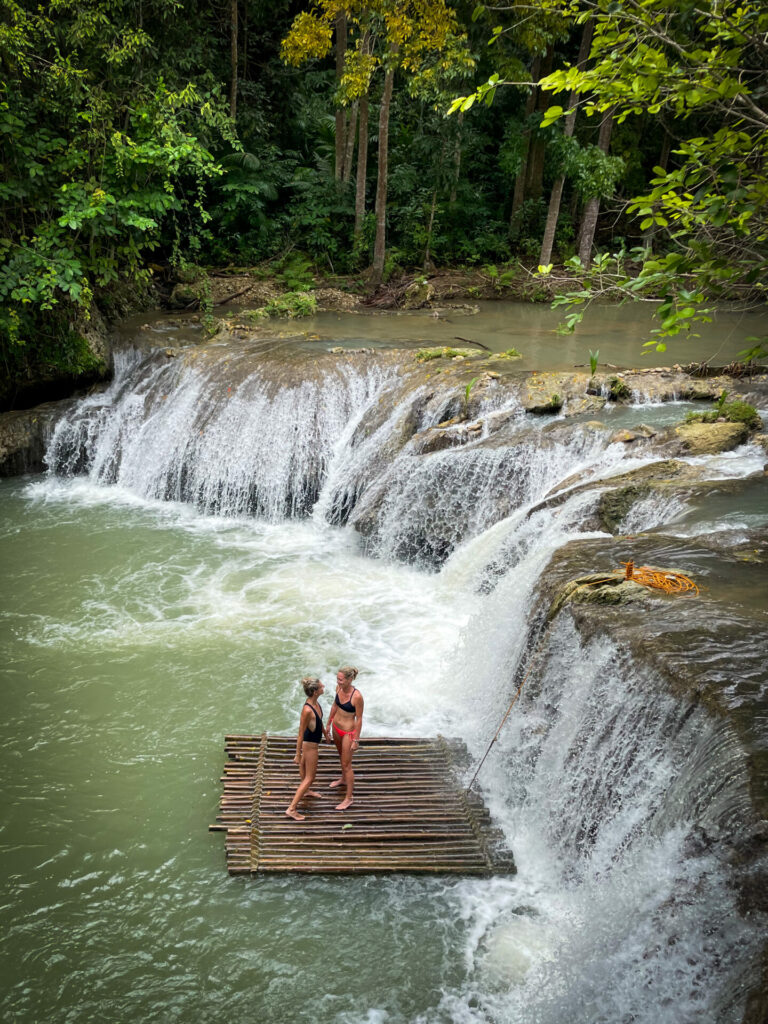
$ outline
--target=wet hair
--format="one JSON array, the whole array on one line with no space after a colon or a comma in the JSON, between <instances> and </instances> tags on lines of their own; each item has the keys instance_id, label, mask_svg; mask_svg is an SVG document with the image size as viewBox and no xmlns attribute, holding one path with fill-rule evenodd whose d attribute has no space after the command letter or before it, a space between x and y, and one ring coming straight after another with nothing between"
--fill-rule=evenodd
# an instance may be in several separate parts
<instances>
[{"instance_id":1,"label":"wet hair","mask_svg":"<svg viewBox=\"0 0 768 1024\"><path fill-rule=\"evenodd\" d=\"M313 696L319 689L321 685L321 681L319 678L311 676L302 677L301 683L304 689L305 694L309 697Z\"/></svg>"},{"instance_id":2,"label":"wet hair","mask_svg":"<svg viewBox=\"0 0 768 1024\"><path fill-rule=\"evenodd\" d=\"M345 666L337 670L344 675L345 679L354 681L358 674L358 669L354 667Z\"/></svg>"}]
</instances>

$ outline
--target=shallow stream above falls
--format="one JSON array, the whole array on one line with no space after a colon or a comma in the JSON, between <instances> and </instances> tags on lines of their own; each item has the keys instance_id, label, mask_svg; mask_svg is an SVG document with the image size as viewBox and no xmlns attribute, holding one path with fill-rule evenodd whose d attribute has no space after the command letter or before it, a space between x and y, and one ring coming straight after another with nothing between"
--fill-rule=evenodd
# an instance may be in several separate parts
<instances>
[{"instance_id":1,"label":"shallow stream above falls","mask_svg":"<svg viewBox=\"0 0 768 1024\"><path fill-rule=\"evenodd\" d=\"M330 346L387 348L396 343L407 347L456 346L467 341L481 344L494 353L516 348L522 355L516 366L525 370L572 370L574 366L589 367L589 351L599 352L599 362L620 367L699 362L722 366L737 360L740 352L754 344L745 338L768 334L768 315L759 310L719 310L713 313L713 323L698 325L696 337L679 336L671 341L666 355L642 349L653 327L653 303L591 306L575 335L559 335L555 329L563 318L558 310L551 310L548 305L497 300L459 303L453 308L346 313L329 311L291 322L275 321L268 328L276 337L289 337L313 350ZM202 330L198 315L175 313L133 316L118 329L122 344L135 345L139 339L150 346L198 341ZM215 311L217 315L232 310L225 306Z\"/></svg>"},{"instance_id":2,"label":"shallow stream above falls","mask_svg":"<svg viewBox=\"0 0 768 1024\"><path fill-rule=\"evenodd\" d=\"M9 584L0 597L4 714L0 720L1 842L0 1016L15 1022L147 1021L372 1024L758 1024L765 921L765 766L768 753L768 487L763 449L753 443L713 456L671 455L659 437L690 408L638 393L630 404L585 405L575 385L558 413L532 414L517 378L491 377L471 389L471 421L437 428L461 411L462 366L432 376L397 351L315 357L316 346L185 345L199 335L170 327L156 334L172 354L148 353L149 327L138 350L122 352L111 387L65 407L48 442L49 473L0 481L0 556ZM216 813L226 732L293 732L302 700L298 679L311 670L326 679L347 662L359 666L368 734L459 736L475 762L482 755L527 665L533 665L520 702L478 779L481 792L514 851L518 874L494 879L227 877L221 836L206 832ZM703 587L699 598L653 596L627 607L563 609L545 633L543 618L559 582L634 558L689 572ZM600 501L628 471L648 473L612 537ZM612 440L615 431L642 423L659 433L633 445Z\"/></svg>"}]
</instances>

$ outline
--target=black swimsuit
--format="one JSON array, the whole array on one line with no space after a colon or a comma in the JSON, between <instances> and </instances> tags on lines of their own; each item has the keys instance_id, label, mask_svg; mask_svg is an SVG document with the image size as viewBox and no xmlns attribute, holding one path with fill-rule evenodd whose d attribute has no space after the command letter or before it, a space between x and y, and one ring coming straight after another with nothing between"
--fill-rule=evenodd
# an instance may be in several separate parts
<instances>
[{"instance_id":1,"label":"black swimsuit","mask_svg":"<svg viewBox=\"0 0 768 1024\"><path fill-rule=\"evenodd\" d=\"M353 687L353 691L349 700L343 703L339 700L338 691L336 694L334 703L343 711L354 715L356 714L356 710L352 702L352 698L357 689Z\"/></svg>"},{"instance_id":2,"label":"black swimsuit","mask_svg":"<svg viewBox=\"0 0 768 1024\"><path fill-rule=\"evenodd\" d=\"M310 707L316 716L315 727L313 730L305 727L303 738L303 742L319 743L322 737L322 708L319 711L306 701L304 706Z\"/></svg>"}]
</instances>

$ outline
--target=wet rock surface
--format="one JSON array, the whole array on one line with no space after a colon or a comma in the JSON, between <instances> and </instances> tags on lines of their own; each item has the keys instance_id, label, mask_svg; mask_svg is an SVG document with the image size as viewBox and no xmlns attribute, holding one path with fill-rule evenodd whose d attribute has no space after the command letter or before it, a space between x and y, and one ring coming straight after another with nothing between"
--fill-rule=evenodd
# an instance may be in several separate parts
<instances>
[{"instance_id":1,"label":"wet rock surface","mask_svg":"<svg viewBox=\"0 0 768 1024\"><path fill-rule=\"evenodd\" d=\"M46 403L29 410L13 411L0 414L0 478L43 471L45 467L44 458L48 441L58 418L74 405L75 399L68 399L61 402Z\"/></svg>"},{"instance_id":2,"label":"wet rock surface","mask_svg":"<svg viewBox=\"0 0 768 1024\"><path fill-rule=\"evenodd\" d=\"M661 534L636 538L575 540L555 554L545 574L545 601L554 602L561 591L574 580L623 575L623 562L633 560L636 566L659 566L688 575L699 587L699 594L668 594L642 587L643 597L630 608L580 605L572 610L581 628L588 633L603 630L633 649L634 656L658 670L678 695L706 703L714 713L728 717L742 737L752 760L754 771L753 789L761 815L768 819L768 577L763 566L768 553L768 530L761 529L729 544L725 539L673 537ZM756 560L744 559L746 551Z\"/></svg>"},{"instance_id":3,"label":"wet rock surface","mask_svg":"<svg viewBox=\"0 0 768 1024\"><path fill-rule=\"evenodd\" d=\"M681 454L694 455L709 455L732 450L745 442L749 434L749 428L743 423L714 422L716 423L686 423L674 428L674 437L680 445L670 444L673 450L677 447Z\"/></svg>"},{"instance_id":4,"label":"wet rock surface","mask_svg":"<svg viewBox=\"0 0 768 1024\"><path fill-rule=\"evenodd\" d=\"M722 742L728 744L744 778L744 801L728 820L714 822L690 840L699 843L698 853L715 850L732 865L744 914L768 913L768 573L764 572L768 551L768 530L762 529L735 543L709 537L684 540L661 535L625 541L602 539L574 541L556 553L543 576L542 613L548 605L554 614L572 616L582 636L608 635L622 650L630 650L634 661L651 669L674 697L692 710L701 708L722 725ZM605 600L596 595L583 599L584 592L620 590L628 585L621 581L602 588L593 584L604 575L620 581L621 563L633 558L636 565L662 566L689 575L700 587L699 595L674 595L639 587L629 600ZM755 561L743 559L746 550Z\"/></svg>"}]
</instances>

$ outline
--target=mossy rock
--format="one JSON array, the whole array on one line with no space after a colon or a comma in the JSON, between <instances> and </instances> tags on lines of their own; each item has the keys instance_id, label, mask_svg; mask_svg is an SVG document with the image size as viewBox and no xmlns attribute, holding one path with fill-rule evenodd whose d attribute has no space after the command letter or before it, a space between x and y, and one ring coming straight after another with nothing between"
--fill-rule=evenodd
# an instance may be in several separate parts
<instances>
[{"instance_id":1,"label":"mossy rock","mask_svg":"<svg viewBox=\"0 0 768 1024\"><path fill-rule=\"evenodd\" d=\"M734 400L708 412L698 413L690 413L686 418L686 423L714 423L718 422L743 423L751 430L760 430L762 426L762 420L755 407L744 401Z\"/></svg>"},{"instance_id":2,"label":"mossy rock","mask_svg":"<svg viewBox=\"0 0 768 1024\"><path fill-rule=\"evenodd\" d=\"M209 286L207 280L201 280L189 283L181 281L175 285L169 299L169 303L173 308L182 309L189 307L196 303L198 303L207 295Z\"/></svg>"},{"instance_id":3,"label":"mossy rock","mask_svg":"<svg viewBox=\"0 0 768 1024\"><path fill-rule=\"evenodd\" d=\"M437 359L478 358L483 358L476 351L469 349L459 349L447 347L433 348L421 349L416 352L415 358L417 362L422 363L432 361Z\"/></svg>"},{"instance_id":4,"label":"mossy rock","mask_svg":"<svg viewBox=\"0 0 768 1024\"><path fill-rule=\"evenodd\" d=\"M413 281L406 289L403 303L404 309L419 309L429 304L434 297L434 289L426 279Z\"/></svg>"},{"instance_id":5,"label":"mossy rock","mask_svg":"<svg viewBox=\"0 0 768 1024\"><path fill-rule=\"evenodd\" d=\"M615 376L608 381L608 392L610 400L615 402L624 401L632 397L632 392L629 386L623 380Z\"/></svg>"},{"instance_id":6,"label":"mossy rock","mask_svg":"<svg viewBox=\"0 0 768 1024\"><path fill-rule=\"evenodd\" d=\"M547 398L543 398L539 401L526 405L526 411L535 414L551 414L559 412L563 406L563 398L557 393L553 393Z\"/></svg>"},{"instance_id":7,"label":"mossy rock","mask_svg":"<svg viewBox=\"0 0 768 1024\"><path fill-rule=\"evenodd\" d=\"M570 581L562 586L556 594L549 609L547 617L549 621L567 604L623 605L633 603L649 596L649 590L640 584L625 578L623 573L593 573Z\"/></svg>"}]
</instances>

